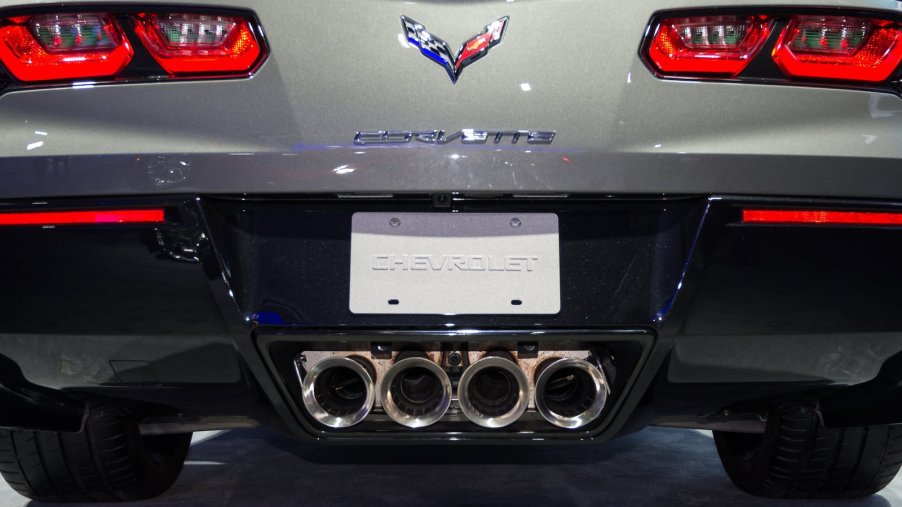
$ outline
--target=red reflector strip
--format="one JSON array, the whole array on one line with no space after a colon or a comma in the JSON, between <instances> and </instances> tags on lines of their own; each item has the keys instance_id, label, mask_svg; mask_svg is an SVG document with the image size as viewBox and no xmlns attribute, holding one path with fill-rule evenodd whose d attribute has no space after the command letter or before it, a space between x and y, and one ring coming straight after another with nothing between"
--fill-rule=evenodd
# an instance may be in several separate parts
<instances>
[{"instance_id":1,"label":"red reflector strip","mask_svg":"<svg viewBox=\"0 0 902 507\"><path fill-rule=\"evenodd\" d=\"M76 224L101 224L124 223L160 223L164 221L164 209L142 209L140 210L106 210L35 212L9 213L0 213L0 226L27 225L53 225Z\"/></svg>"},{"instance_id":2,"label":"red reflector strip","mask_svg":"<svg viewBox=\"0 0 902 507\"><path fill-rule=\"evenodd\" d=\"M765 209L744 209L742 213L742 223L783 224L821 224L854 225L902 226L902 212L841 211L821 210L787 210Z\"/></svg>"}]
</instances>

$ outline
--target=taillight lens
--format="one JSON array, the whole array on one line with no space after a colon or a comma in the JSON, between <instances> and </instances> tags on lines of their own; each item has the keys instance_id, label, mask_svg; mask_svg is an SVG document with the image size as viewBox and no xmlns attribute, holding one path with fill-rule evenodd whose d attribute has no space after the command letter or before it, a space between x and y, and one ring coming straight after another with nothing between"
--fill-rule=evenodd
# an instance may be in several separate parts
<instances>
[{"instance_id":1,"label":"taillight lens","mask_svg":"<svg viewBox=\"0 0 902 507\"><path fill-rule=\"evenodd\" d=\"M902 59L902 26L898 23L885 20L860 17L832 16L795 16L786 27L773 51L773 59L787 76L873 82L879 82L887 79Z\"/></svg>"},{"instance_id":2,"label":"taillight lens","mask_svg":"<svg viewBox=\"0 0 902 507\"><path fill-rule=\"evenodd\" d=\"M189 14L140 14L135 30L155 59L169 73L175 75L205 73L241 73L250 71L261 55L261 48L247 19L236 17Z\"/></svg>"},{"instance_id":3,"label":"taillight lens","mask_svg":"<svg viewBox=\"0 0 902 507\"><path fill-rule=\"evenodd\" d=\"M19 80L29 82L113 76L122 70L132 59L133 51L115 18L108 14L68 14L10 18L0 23L0 59L9 71Z\"/></svg>"},{"instance_id":4,"label":"taillight lens","mask_svg":"<svg viewBox=\"0 0 902 507\"><path fill-rule=\"evenodd\" d=\"M647 55L655 67L663 74L714 74L734 76L741 72L760 49L770 33L772 24L766 16L705 16L697 17L666 18L660 21Z\"/></svg>"}]
</instances>

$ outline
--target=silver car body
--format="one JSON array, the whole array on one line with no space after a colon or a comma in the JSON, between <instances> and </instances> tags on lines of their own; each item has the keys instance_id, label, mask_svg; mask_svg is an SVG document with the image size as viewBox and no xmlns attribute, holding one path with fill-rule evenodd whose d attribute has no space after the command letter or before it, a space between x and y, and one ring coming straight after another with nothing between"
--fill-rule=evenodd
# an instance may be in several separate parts
<instances>
[{"instance_id":1,"label":"silver car body","mask_svg":"<svg viewBox=\"0 0 902 507\"><path fill-rule=\"evenodd\" d=\"M589 0L443 1L373 1L335 0L328 2L259 2L235 7L252 8L264 29L272 54L252 79L119 85L91 85L6 93L0 100L0 198L16 198L202 192L229 193L388 193L434 191L545 193L585 192L618 194L701 193L898 197L902 188L902 98L893 94L813 87L690 82L655 78L639 57L639 46L651 16L664 5L646 0L614 3ZM468 67L457 83L404 39L399 13L415 19L455 48L498 17L511 17L503 41L483 59ZM466 129L555 130L553 144L534 146L525 143L365 146L353 143L356 131L455 131ZM818 5L902 12L898 0L828 1ZM221 1L177 1L167 5L221 5ZM668 1L666 9L696 7L697 2ZM709 6L741 4L734 1L713 0ZM755 5L785 5L768 0ZM22 5L4 0L1 7Z\"/></svg>"}]
</instances>

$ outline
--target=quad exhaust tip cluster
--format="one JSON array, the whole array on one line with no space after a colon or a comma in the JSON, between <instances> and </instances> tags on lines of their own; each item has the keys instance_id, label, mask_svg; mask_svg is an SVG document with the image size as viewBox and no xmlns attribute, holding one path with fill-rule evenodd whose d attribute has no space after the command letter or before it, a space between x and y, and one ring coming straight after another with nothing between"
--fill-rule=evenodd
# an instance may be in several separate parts
<instances>
[{"instance_id":1,"label":"quad exhaust tip cluster","mask_svg":"<svg viewBox=\"0 0 902 507\"><path fill-rule=\"evenodd\" d=\"M484 428L503 428L519 420L530 407L534 408L544 420L560 428L573 429L581 428L596 420L604 409L609 393L608 382L601 368L588 359L569 357L554 357L545 359L535 367L532 380L511 351L495 350L486 353L465 368L455 384L444 369L426 353L421 351L404 351L397 354L380 379L372 361L360 355L334 356L320 360L304 372L302 366L297 368L302 391L303 404L310 415L320 424L335 429L351 427L361 422L378 406L395 422L409 428L423 428L440 421L455 401L468 420Z\"/></svg>"}]
</instances>

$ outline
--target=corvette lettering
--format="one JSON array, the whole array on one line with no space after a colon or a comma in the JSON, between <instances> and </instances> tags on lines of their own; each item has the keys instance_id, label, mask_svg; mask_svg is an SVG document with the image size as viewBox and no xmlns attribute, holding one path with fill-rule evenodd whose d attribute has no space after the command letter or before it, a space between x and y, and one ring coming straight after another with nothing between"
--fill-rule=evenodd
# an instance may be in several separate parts
<instances>
[{"instance_id":1,"label":"corvette lettering","mask_svg":"<svg viewBox=\"0 0 902 507\"><path fill-rule=\"evenodd\" d=\"M457 141L466 144L484 144L490 141L495 144L499 144L505 139L512 144L518 143L520 139L524 139L527 144L552 144L556 131L518 130L493 130L463 129L455 132L447 133L443 130L419 131L392 131L388 130L372 131L358 131L355 136L354 143L359 145L380 144L405 144L415 141L427 144L442 145Z\"/></svg>"},{"instance_id":2,"label":"corvette lettering","mask_svg":"<svg viewBox=\"0 0 902 507\"><path fill-rule=\"evenodd\" d=\"M373 256L372 269L376 271L487 271L510 272L532 272L538 260L538 256L524 255L518 255L499 257L491 255L408 255L378 254Z\"/></svg>"}]
</instances>

